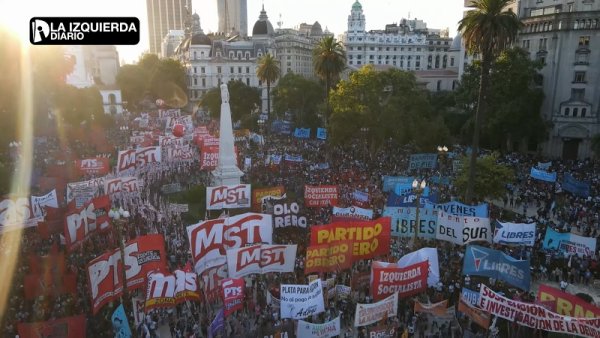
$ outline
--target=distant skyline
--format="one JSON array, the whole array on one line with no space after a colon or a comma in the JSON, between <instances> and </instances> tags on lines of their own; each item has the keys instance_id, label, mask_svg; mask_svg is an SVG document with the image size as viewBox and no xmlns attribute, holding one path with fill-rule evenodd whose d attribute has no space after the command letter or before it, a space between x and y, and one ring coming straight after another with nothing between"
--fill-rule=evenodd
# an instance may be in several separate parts
<instances>
[{"instance_id":1,"label":"distant skyline","mask_svg":"<svg viewBox=\"0 0 600 338\"><path fill-rule=\"evenodd\" d=\"M7 23L18 31L27 32L29 19L34 16L134 16L140 18L141 28L140 44L133 46L117 46L121 59L127 63L136 62L141 54L149 49L149 43L146 4L146 0L34 0L17 2L10 0L0 0L0 22ZM302 23L311 24L318 20L323 29L327 28L337 37L346 30L348 17L354 0L300 0L296 1L280 0L248 0L248 29L250 34L263 4L273 26L277 29L281 14L282 28L293 28ZM462 18L464 9L464 0L433 0L427 1L415 0L411 1L387 0L360 0L366 19L367 30L382 29L389 23L397 23L403 18L416 18L425 21L429 28L443 29L448 28L451 36L456 35L458 21ZM202 29L207 33L216 31L218 27L217 0L192 0L192 11L197 13L200 17Z\"/></svg>"}]
</instances>

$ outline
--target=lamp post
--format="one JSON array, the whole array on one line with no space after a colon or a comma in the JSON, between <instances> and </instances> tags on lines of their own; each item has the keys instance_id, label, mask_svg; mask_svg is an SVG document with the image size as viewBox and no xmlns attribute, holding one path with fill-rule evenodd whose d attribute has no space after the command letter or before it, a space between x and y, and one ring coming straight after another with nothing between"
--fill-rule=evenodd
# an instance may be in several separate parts
<instances>
[{"instance_id":1,"label":"lamp post","mask_svg":"<svg viewBox=\"0 0 600 338\"><path fill-rule=\"evenodd\" d=\"M115 226L113 229L113 234L116 229L116 237L119 243L119 248L120 248L122 272L121 277L123 285L123 290L121 298L121 303L127 308L123 299L129 300L129 296L127 287L126 276L126 267L124 263L124 257L125 241L123 237L123 228L127 221L130 216L129 212L120 207L118 210L114 208L109 211L109 217L112 219Z\"/></svg>"},{"instance_id":2,"label":"lamp post","mask_svg":"<svg viewBox=\"0 0 600 338\"><path fill-rule=\"evenodd\" d=\"M414 231L413 248L417 246L419 228L420 226L419 211L420 213L420 199L423 192L426 186L426 180L419 181L415 179L412 184L412 188L416 196L415 202L416 206L415 227Z\"/></svg>"},{"instance_id":3,"label":"lamp post","mask_svg":"<svg viewBox=\"0 0 600 338\"><path fill-rule=\"evenodd\" d=\"M442 184L442 180L443 168L445 157L446 156L448 152L448 148L444 145L445 146L437 146L437 149L439 157L439 183L438 181L439 186L440 194L441 192Z\"/></svg>"}]
</instances>

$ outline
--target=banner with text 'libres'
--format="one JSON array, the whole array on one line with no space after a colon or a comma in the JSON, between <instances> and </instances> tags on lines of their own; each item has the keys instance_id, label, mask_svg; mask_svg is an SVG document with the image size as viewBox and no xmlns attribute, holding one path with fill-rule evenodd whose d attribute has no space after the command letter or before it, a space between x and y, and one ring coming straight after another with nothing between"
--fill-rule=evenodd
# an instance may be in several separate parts
<instances>
[{"instance_id":1,"label":"banner with text 'libres'","mask_svg":"<svg viewBox=\"0 0 600 338\"><path fill-rule=\"evenodd\" d=\"M465 251L463 270L463 275L469 275L484 276L504 281L509 284L517 287L523 290L528 291L530 287L531 276L529 260L519 260L507 255L500 251L479 246L473 245L468 245Z\"/></svg>"},{"instance_id":2,"label":"banner with text 'libres'","mask_svg":"<svg viewBox=\"0 0 600 338\"><path fill-rule=\"evenodd\" d=\"M392 236L407 237L414 237L416 222L416 207L390 207L386 206L384 209L383 216L387 216L391 218L391 232ZM420 208L419 213L419 223L417 236L421 238L434 239L436 238L437 228L438 210L430 209Z\"/></svg>"},{"instance_id":3,"label":"banner with text 'libres'","mask_svg":"<svg viewBox=\"0 0 600 338\"><path fill-rule=\"evenodd\" d=\"M502 222L496 221L495 226L493 241L495 243L507 245L518 245L533 246L536 238L536 223L518 223Z\"/></svg>"}]
</instances>

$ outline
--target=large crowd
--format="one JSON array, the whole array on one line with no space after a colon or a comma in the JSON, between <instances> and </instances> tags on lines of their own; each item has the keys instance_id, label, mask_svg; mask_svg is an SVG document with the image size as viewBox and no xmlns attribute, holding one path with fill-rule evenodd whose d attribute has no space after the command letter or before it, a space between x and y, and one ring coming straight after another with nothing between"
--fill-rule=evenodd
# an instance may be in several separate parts
<instances>
[{"instance_id":1,"label":"large crowd","mask_svg":"<svg viewBox=\"0 0 600 338\"><path fill-rule=\"evenodd\" d=\"M331 207L317 208L303 208L303 185L338 185L340 189L339 207L352 206L352 193L356 190L368 192L375 218L382 215L388 193L382 191L383 176L413 176L408 167L410 154L420 152L413 146L399 146L390 140L373 153L361 137L341 146L334 146L325 141L297 139L292 136L267 133L264 144L247 140L239 141L240 159L251 158L251 167L247 169L242 181L260 187L284 186L288 198L300 204L309 224L307 228L275 229L274 243L298 244L295 272L248 277L244 309L226 318L225 337L263 337L285 331L294 336L294 321L280 318L278 309L266 300L268 296L277 297L280 284L308 284L304 271L304 256L309 242L310 226L328 224L331 220ZM560 185L534 180L529 175L530 167L547 160L534 155L512 153L501 156L498 161L515 169L517 180L506 185L505 198L493 201L471 201L490 203L490 219L537 224L537 237L534 247L512 247L495 244L488 245L518 259L530 259L533 281L567 283L565 289L569 292L569 285L591 285L600 275L597 256L571 257L562 252L545 250L542 245L546 228L550 227L560 232L574 232L587 237L599 237L600 214L600 162L591 160L579 161L552 160L551 170L557 172L559 179L566 173L591 182L591 195L587 198L578 197L562 190ZM40 322L81 314L87 317L86 331L88 337L112 337L111 316L118 302L108 304L97 315L92 315L86 269L87 263L110 248L117 247L116 237L102 233L93 235L78 249L68 252L59 232L45 238L33 227L24 229L10 296L2 323L2 336L16 338L18 322ZM113 200L113 207L126 209L132 214L122 235L126 241L141 235L157 233L164 235L169 266L172 270L193 264L185 228L192 222L183 213L171 211L169 197L161 189L165 184L180 183L184 190L210 184L210 172L201 171L198 155L190 162L152 164L136 174L144 183L138 195ZM502 282L475 276L462 276L461 271L464 248L447 242L421 240L419 247L437 247L439 256L440 283L418 296L400 300L398 315L386 320L384 324L394 327L398 336L439 337L461 337L467 332L482 337L487 328L479 327L457 312L457 319L440 323L413 311L415 300L434 303L447 298L451 307L458 303L462 287L478 291L478 285L484 283L507 295L527 301L534 301L534 293L523 292ZM219 298L207 299L201 302L181 304L173 308L150 311L139 325L131 328L141 337L158 337L159 327L168 325L173 337L208 337L210 324L221 304ZM78 274L76 292L53 297L42 296L26 300L23 280L31 268L28 261L32 255L43 256L52 251L64 252L66 256L66 270ZM349 298L335 297L326 301L326 312L307 320L319 323L341 316L343 337L367 337L368 327L354 328L353 323L356 304L373 302L368 284L356 283ZM96 155L98 151L84 143L75 141L66 146L56 138L47 137L34 148L34 166L42 173L50 165L72 158L80 159ZM321 274L321 280L335 278L335 284L353 285L355 277L369 272L372 260L356 262L350 270ZM436 176L454 177L450 156L441 157L438 169L420 170L417 175L429 181ZM392 261L414 250L405 238L394 238L389 255L372 259L382 261ZM439 202L460 200L461 193L455 186L431 184L431 189L439 193ZM272 154L302 155L302 162L285 162L275 166L269 159ZM117 127L109 132L109 139L124 142L115 146L119 149L127 148L127 138L120 139L113 136L118 133ZM451 150L453 156L463 155L467 149L455 145ZM34 186L31 194L45 192ZM518 332L524 336L533 332L525 329ZM125 305L131 320L131 306ZM130 122L131 132L136 130ZM114 165L115 152L111 156Z\"/></svg>"}]
</instances>

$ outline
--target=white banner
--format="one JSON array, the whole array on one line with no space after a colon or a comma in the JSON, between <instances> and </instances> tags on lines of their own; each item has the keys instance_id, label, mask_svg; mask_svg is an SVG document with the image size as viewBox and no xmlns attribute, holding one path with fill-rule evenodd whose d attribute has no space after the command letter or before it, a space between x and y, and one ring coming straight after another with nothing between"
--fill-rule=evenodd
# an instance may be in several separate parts
<instances>
[{"instance_id":1,"label":"white banner","mask_svg":"<svg viewBox=\"0 0 600 338\"><path fill-rule=\"evenodd\" d=\"M205 221L187 227L187 232L190 243L190 248L195 264L195 271L199 274L212 267L226 264L227 260L226 255L226 251L230 249L240 248L250 244L264 243L267 244L272 244L272 215L252 213L245 213L236 216Z\"/></svg>"},{"instance_id":2,"label":"white banner","mask_svg":"<svg viewBox=\"0 0 600 338\"><path fill-rule=\"evenodd\" d=\"M297 245L255 245L245 247L227 250L227 261L229 278L240 278L247 275L256 273L258 274L272 272L294 272Z\"/></svg>"},{"instance_id":3,"label":"white banner","mask_svg":"<svg viewBox=\"0 0 600 338\"><path fill-rule=\"evenodd\" d=\"M396 316L398 305L398 294L397 292L392 295L378 302L370 304L365 304L357 303L355 315L355 322L354 326L357 327L365 326L379 321L385 318Z\"/></svg>"},{"instance_id":4,"label":"white banner","mask_svg":"<svg viewBox=\"0 0 600 338\"><path fill-rule=\"evenodd\" d=\"M19 198L9 198L5 199L0 202L0 233L4 231L27 227L37 226L38 222L43 220L43 218L35 217L33 214L30 204L30 198L24 197Z\"/></svg>"},{"instance_id":5,"label":"white banner","mask_svg":"<svg viewBox=\"0 0 600 338\"><path fill-rule=\"evenodd\" d=\"M111 179L106 179L104 189L105 189L105 193L109 195L113 195L117 193L130 193L139 192L141 189L141 181L136 177L131 176L129 177L119 177Z\"/></svg>"},{"instance_id":6,"label":"white banner","mask_svg":"<svg viewBox=\"0 0 600 338\"><path fill-rule=\"evenodd\" d=\"M44 217L45 214L44 207L48 206L49 207L58 208L58 204L56 191L55 189L45 195L41 196L31 196L31 206L33 213L35 217Z\"/></svg>"},{"instance_id":7,"label":"white banner","mask_svg":"<svg viewBox=\"0 0 600 338\"><path fill-rule=\"evenodd\" d=\"M162 160L161 146L152 146L150 147L138 148L136 151L136 168L144 166L147 164L163 161Z\"/></svg>"},{"instance_id":8,"label":"white banner","mask_svg":"<svg viewBox=\"0 0 600 338\"><path fill-rule=\"evenodd\" d=\"M298 321L297 333L297 337L308 338L328 338L338 336L340 335L340 318L339 316L334 319L328 322L320 324L316 324L308 322L301 320Z\"/></svg>"},{"instance_id":9,"label":"white banner","mask_svg":"<svg viewBox=\"0 0 600 338\"><path fill-rule=\"evenodd\" d=\"M209 187L206 188L206 210L214 210L238 208L250 208L251 204L251 184L240 184L240 185Z\"/></svg>"},{"instance_id":10,"label":"white banner","mask_svg":"<svg viewBox=\"0 0 600 338\"><path fill-rule=\"evenodd\" d=\"M281 284L280 301L280 310L281 318L302 319L321 313L325 311L324 302L323 289L321 280L319 278L307 285L291 285Z\"/></svg>"},{"instance_id":11,"label":"white banner","mask_svg":"<svg viewBox=\"0 0 600 338\"><path fill-rule=\"evenodd\" d=\"M436 235L436 239L450 242L459 245L464 245L471 242L480 241L491 242L492 237L489 218L465 216L458 216L439 211L438 216L438 227Z\"/></svg>"},{"instance_id":12,"label":"white banner","mask_svg":"<svg viewBox=\"0 0 600 338\"><path fill-rule=\"evenodd\" d=\"M404 268L408 266L416 264L424 261L428 261L429 265L429 270L428 274L427 283L429 287L435 287L440 279L439 265L437 248L422 248L422 249L409 253L401 257L397 263L399 267Z\"/></svg>"},{"instance_id":13,"label":"white banner","mask_svg":"<svg viewBox=\"0 0 600 338\"><path fill-rule=\"evenodd\" d=\"M333 217L339 220L349 220L353 219L362 220L371 220L373 217L373 211L371 210L353 206L346 208L340 208L333 206Z\"/></svg>"},{"instance_id":14,"label":"white banner","mask_svg":"<svg viewBox=\"0 0 600 338\"><path fill-rule=\"evenodd\" d=\"M67 203L69 203L75 198L75 202L76 208L80 208L82 206L90 200L101 195L101 190L104 186L105 178L101 177L99 178L93 179L86 181L76 182L72 182L67 184Z\"/></svg>"},{"instance_id":15,"label":"white banner","mask_svg":"<svg viewBox=\"0 0 600 338\"><path fill-rule=\"evenodd\" d=\"M533 246L536 238L536 224L532 223L528 224L524 223L510 223L508 222L504 223L497 221L494 232L493 242L495 243L507 245L518 245Z\"/></svg>"}]
</instances>

